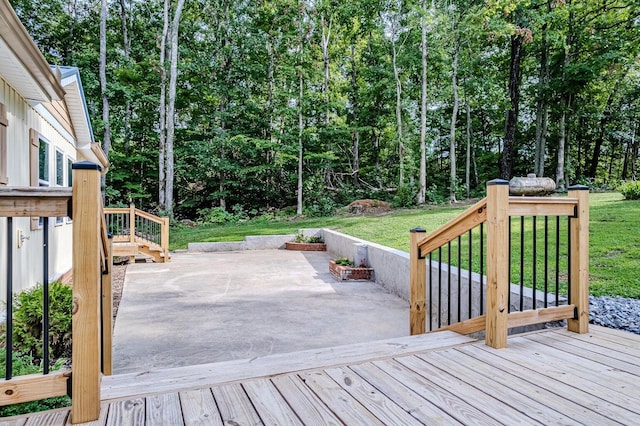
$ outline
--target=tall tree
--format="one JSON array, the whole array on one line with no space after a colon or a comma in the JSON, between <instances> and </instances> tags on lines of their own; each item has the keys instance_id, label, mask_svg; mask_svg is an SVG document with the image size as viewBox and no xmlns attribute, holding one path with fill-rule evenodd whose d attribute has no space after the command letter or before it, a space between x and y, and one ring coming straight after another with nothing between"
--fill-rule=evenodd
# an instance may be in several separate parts
<instances>
[{"instance_id":1,"label":"tall tree","mask_svg":"<svg viewBox=\"0 0 640 426\"><path fill-rule=\"evenodd\" d=\"M108 0L101 0L100 27L100 59L99 64L100 86L102 102L102 120L104 128L103 139L103 150L108 159L108 157L111 146L110 115L109 112L109 101L107 87L107 75L106 71L107 67L107 31L108 9Z\"/></svg>"}]
</instances>

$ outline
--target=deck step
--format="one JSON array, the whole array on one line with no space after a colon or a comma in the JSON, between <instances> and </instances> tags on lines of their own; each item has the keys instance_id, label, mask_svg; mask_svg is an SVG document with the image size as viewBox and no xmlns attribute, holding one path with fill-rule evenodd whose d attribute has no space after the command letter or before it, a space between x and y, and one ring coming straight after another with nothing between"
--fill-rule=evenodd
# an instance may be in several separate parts
<instances>
[{"instance_id":1,"label":"deck step","mask_svg":"<svg viewBox=\"0 0 640 426\"><path fill-rule=\"evenodd\" d=\"M102 378L101 395L103 400L109 400L135 397L151 393L173 392L182 390L204 388L251 378L266 377L280 374L359 363L395 356L408 355L415 353L471 343L476 340L447 330L434 333L361 343L282 354L277 354L250 359L229 361L118 375L106 376Z\"/></svg>"}]
</instances>

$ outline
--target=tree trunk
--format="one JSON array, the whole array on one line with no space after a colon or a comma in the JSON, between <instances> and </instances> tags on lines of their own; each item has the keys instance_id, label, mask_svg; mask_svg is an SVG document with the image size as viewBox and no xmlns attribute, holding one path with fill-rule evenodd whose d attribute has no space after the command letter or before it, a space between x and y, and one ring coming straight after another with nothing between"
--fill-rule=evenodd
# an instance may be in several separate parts
<instances>
[{"instance_id":1,"label":"tree trunk","mask_svg":"<svg viewBox=\"0 0 640 426\"><path fill-rule=\"evenodd\" d=\"M353 94L352 97L353 119L351 125L355 128L352 132L352 142L353 140L352 153L353 158L352 173L353 183L355 187L360 187L359 170L359 146L360 142L359 125L359 110L358 97L357 74L357 66L355 45L352 45L352 71L351 75L352 79L351 83L352 87L351 93Z\"/></svg>"},{"instance_id":2,"label":"tree trunk","mask_svg":"<svg viewBox=\"0 0 640 426\"><path fill-rule=\"evenodd\" d=\"M602 114L598 127L598 136L596 139L590 164L589 172L588 176L592 179L595 179L597 171L601 150L608 124L609 124L614 96L618 89L619 82L624 79L620 78L615 84L613 89L609 94L606 106Z\"/></svg>"},{"instance_id":3,"label":"tree trunk","mask_svg":"<svg viewBox=\"0 0 640 426\"><path fill-rule=\"evenodd\" d=\"M638 130L640 126L638 126L638 122L634 122L632 134L632 138L631 145L632 143L631 162L631 180L636 181L638 178L637 170L637 166L639 151L639 145L637 135Z\"/></svg>"},{"instance_id":4,"label":"tree trunk","mask_svg":"<svg viewBox=\"0 0 640 426\"><path fill-rule=\"evenodd\" d=\"M427 28L426 17L427 9L426 0L422 0L422 11L423 15L421 19L421 98L420 121L420 168L419 181L418 204L424 204L426 201L426 123L427 97Z\"/></svg>"},{"instance_id":5,"label":"tree trunk","mask_svg":"<svg viewBox=\"0 0 640 426\"><path fill-rule=\"evenodd\" d=\"M510 68L508 88L510 103L510 108L507 114L505 129L505 133L501 163L501 168L500 175L501 179L509 180L512 176L513 161L514 153L515 137L517 126L519 107L520 73L520 66L522 55L522 48L524 40L524 35L520 34L514 34L511 38Z\"/></svg>"},{"instance_id":6,"label":"tree trunk","mask_svg":"<svg viewBox=\"0 0 640 426\"><path fill-rule=\"evenodd\" d=\"M166 93L167 77L165 60L166 54L169 23L169 10L170 0L164 0L163 11L163 29L161 38L159 63L160 71L160 90L159 113L159 154L158 158L159 182L159 202L160 208L166 211L167 209L165 197L166 179L166 129L167 125L166 114Z\"/></svg>"},{"instance_id":7,"label":"tree trunk","mask_svg":"<svg viewBox=\"0 0 640 426\"><path fill-rule=\"evenodd\" d=\"M107 0L101 0L101 7L100 30L100 48L99 70L100 86L102 101L102 118L104 127L103 144L103 150L108 159L108 157L111 145L110 134L110 126L109 101L107 93L106 63L107 57L106 43L107 43L106 27L108 16L108 4Z\"/></svg>"},{"instance_id":8,"label":"tree trunk","mask_svg":"<svg viewBox=\"0 0 640 426\"><path fill-rule=\"evenodd\" d=\"M396 85L396 109L397 131L398 144L399 162L399 184L401 187L404 183L404 153L405 149L403 139L402 116L402 86L399 73L399 69L397 65L397 52L395 40L392 40L392 58L393 68Z\"/></svg>"},{"instance_id":9,"label":"tree trunk","mask_svg":"<svg viewBox=\"0 0 640 426\"><path fill-rule=\"evenodd\" d=\"M568 107L567 95L563 94L560 101L560 105L561 113L559 125L559 137L557 155L556 180L556 186L558 190L563 191L566 189L565 173L564 169L565 161L566 129L566 110Z\"/></svg>"},{"instance_id":10,"label":"tree trunk","mask_svg":"<svg viewBox=\"0 0 640 426\"><path fill-rule=\"evenodd\" d=\"M471 163L471 137L472 133L471 110L469 101L467 98L466 105L466 153L465 176L465 182L466 198L469 199L470 197L470 185Z\"/></svg>"},{"instance_id":11,"label":"tree trunk","mask_svg":"<svg viewBox=\"0 0 640 426\"><path fill-rule=\"evenodd\" d=\"M302 105L303 95L303 80L302 71L300 70L298 74L299 80L299 89L298 112L298 169L297 192L297 214L301 216L303 209L303 175L302 177L303 169L303 109ZM300 46L302 49L302 44Z\"/></svg>"},{"instance_id":12,"label":"tree trunk","mask_svg":"<svg viewBox=\"0 0 640 426\"><path fill-rule=\"evenodd\" d=\"M450 133L450 145L449 149L450 167L450 203L455 203L457 202L455 193L457 176L456 175L456 146L455 142L456 126L459 104L459 99L457 78L458 66L459 46L457 37L455 35L452 68L452 88L454 100L451 118Z\"/></svg>"},{"instance_id":13,"label":"tree trunk","mask_svg":"<svg viewBox=\"0 0 640 426\"><path fill-rule=\"evenodd\" d=\"M329 95L330 62L329 61L329 46L332 22L327 23L324 12L323 12L321 17L322 33L322 39L321 43L323 63L323 81L322 90L323 100L325 103L325 113L324 124L328 126L330 120Z\"/></svg>"},{"instance_id":14,"label":"tree trunk","mask_svg":"<svg viewBox=\"0 0 640 426\"><path fill-rule=\"evenodd\" d=\"M119 2L121 14L121 23L123 42L124 57L127 64L129 66L130 58L130 42L128 34L128 14L125 0L120 0ZM125 96L125 108L123 120L124 140L125 153L127 155L130 147L131 131L131 114L132 116L131 102L129 96Z\"/></svg>"},{"instance_id":15,"label":"tree trunk","mask_svg":"<svg viewBox=\"0 0 640 426\"><path fill-rule=\"evenodd\" d=\"M166 192L165 197L167 214L171 219L173 216L174 162L174 143L175 121L175 103L177 79L178 45L178 34L181 15L185 0L178 0L171 27L170 62L169 88L167 114L166 164Z\"/></svg>"},{"instance_id":16,"label":"tree trunk","mask_svg":"<svg viewBox=\"0 0 640 426\"><path fill-rule=\"evenodd\" d=\"M538 98L536 112L536 144L534 173L539 177L544 177L544 171L546 148L546 141L548 122L548 98L547 94L549 78L548 53L548 41L547 39L548 25L545 21L542 27L542 35L540 61L538 92ZM551 8L551 2L547 0L547 11L550 12Z\"/></svg>"}]
</instances>

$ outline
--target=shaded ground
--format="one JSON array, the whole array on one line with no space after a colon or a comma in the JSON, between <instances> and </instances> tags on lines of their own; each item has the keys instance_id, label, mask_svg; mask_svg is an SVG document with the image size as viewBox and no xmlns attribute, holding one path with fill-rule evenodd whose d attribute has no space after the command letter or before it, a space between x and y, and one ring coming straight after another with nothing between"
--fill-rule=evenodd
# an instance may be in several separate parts
<instances>
[{"instance_id":1,"label":"shaded ground","mask_svg":"<svg viewBox=\"0 0 640 426\"><path fill-rule=\"evenodd\" d=\"M116 374L179 366L239 359L404 336L408 335L408 304L373 282L340 282L328 273L329 256L324 252L295 252L283 250L266 250L216 253L176 253L168 264L139 263L127 265L126 283L114 331L114 370Z\"/></svg>"}]
</instances>

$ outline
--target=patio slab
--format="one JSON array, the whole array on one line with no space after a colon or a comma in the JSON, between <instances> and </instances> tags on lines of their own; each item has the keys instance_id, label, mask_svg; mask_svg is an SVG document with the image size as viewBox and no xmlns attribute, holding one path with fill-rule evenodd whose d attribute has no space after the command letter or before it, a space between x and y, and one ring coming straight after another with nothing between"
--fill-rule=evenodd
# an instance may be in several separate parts
<instances>
[{"instance_id":1,"label":"patio slab","mask_svg":"<svg viewBox=\"0 0 640 426\"><path fill-rule=\"evenodd\" d=\"M328 272L329 255L325 252L301 252L281 250L251 250L244 251L205 253L174 253L171 262L163 264L139 263L128 265L123 293L114 330L114 373L118 374L247 358L398 337L408 335L408 304L373 282L340 282Z\"/></svg>"}]
</instances>

